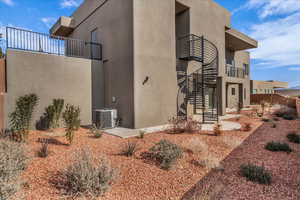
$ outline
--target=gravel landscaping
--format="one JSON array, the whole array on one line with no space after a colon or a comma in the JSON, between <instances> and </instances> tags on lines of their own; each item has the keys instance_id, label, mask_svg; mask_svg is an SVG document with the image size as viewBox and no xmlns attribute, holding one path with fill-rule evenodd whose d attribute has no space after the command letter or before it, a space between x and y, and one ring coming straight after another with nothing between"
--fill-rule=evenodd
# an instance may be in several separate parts
<instances>
[{"instance_id":1,"label":"gravel landscaping","mask_svg":"<svg viewBox=\"0 0 300 200\"><path fill-rule=\"evenodd\" d=\"M73 143L70 147L67 140L64 137L56 135L52 137L44 132L36 131L30 132L28 140L28 145L30 149L31 159L28 167L23 175L23 179L26 183L23 193L27 199L33 200L44 199L62 199L62 192L58 186L62 181L62 173L71 163L72 154L82 148L88 148L93 154L93 156L103 156L110 160L112 167L117 169L118 175L110 190L106 192L104 196L97 198L103 200L152 200L179 199L210 171L211 166L218 167L216 163L224 159L237 146L250 135L258 127L263 123L258 119L251 119L246 116L241 116L238 122L242 124L250 121L252 127L252 131L223 131L221 136L213 136L212 132L203 132L191 134L170 134L162 132L145 135L143 139L136 138L124 139L109 135L104 133L101 138L95 138L93 135L89 134L90 130L81 128L75 134ZM183 149L183 155L170 170L163 170L158 164L149 160L144 157L145 153L158 142L163 139L167 140L179 146ZM123 147L129 142L137 142L138 146L137 151L131 158L120 154ZM36 152L40 150L44 139L48 139L48 144L49 156L42 158L37 156ZM61 128L54 132L63 132ZM198 154L197 151L199 145L201 148ZM196 143L193 141L200 141L200 145ZM206 152L200 152L207 148ZM203 160L206 156L207 160Z\"/></svg>"},{"instance_id":2,"label":"gravel landscaping","mask_svg":"<svg viewBox=\"0 0 300 200\"><path fill-rule=\"evenodd\" d=\"M271 128L271 123L265 123L259 128L249 137L245 140L243 144L234 150L222 163L225 169L224 172L212 171L201 180L189 191L184 195L183 200L198 200L210 193L213 198L211 199L250 200L265 200L263 199L273 200L277 199L292 200L300 199L300 195L299 191L300 185L300 145L288 141L287 134L292 131L300 132L300 120L289 121L283 119L276 122L276 128ZM272 176L272 181L270 185L264 185L247 181L240 173L240 166L249 163L254 165L263 166ZM265 145L272 141L276 141L289 144L293 152L289 154L285 152L273 152L265 149Z\"/></svg>"}]
</instances>

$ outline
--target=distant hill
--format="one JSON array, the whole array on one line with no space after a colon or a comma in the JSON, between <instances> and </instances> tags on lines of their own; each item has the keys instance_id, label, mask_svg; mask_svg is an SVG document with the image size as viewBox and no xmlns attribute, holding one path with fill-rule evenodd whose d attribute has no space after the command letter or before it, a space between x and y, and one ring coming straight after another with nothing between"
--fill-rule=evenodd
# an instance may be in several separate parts
<instances>
[{"instance_id":1,"label":"distant hill","mask_svg":"<svg viewBox=\"0 0 300 200\"><path fill-rule=\"evenodd\" d=\"M296 86L295 87L291 87L288 89L300 89L300 86Z\"/></svg>"}]
</instances>

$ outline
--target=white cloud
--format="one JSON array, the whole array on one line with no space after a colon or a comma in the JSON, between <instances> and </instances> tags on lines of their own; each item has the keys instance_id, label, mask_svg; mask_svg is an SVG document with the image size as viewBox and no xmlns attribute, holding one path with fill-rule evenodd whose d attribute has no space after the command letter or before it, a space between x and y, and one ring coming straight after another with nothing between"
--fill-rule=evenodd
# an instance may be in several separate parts
<instances>
[{"instance_id":1,"label":"white cloud","mask_svg":"<svg viewBox=\"0 0 300 200\"><path fill-rule=\"evenodd\" d=\"M7 4L5 5L13 6L14 4L15 3L11 0L0 0L0 2Z\"/></svg>"},{"instance_id":2,"label":"white cloud","mask_svg":"<svg viewBox=\"0 0 300 200\"><path fill-rule=\"evenodd\" d=\"M81 4L82 0L62 0L60 4L60 5L62 8L66 8L77 7Z\"/></svg>"},{"instance_id":3,"label":"white cloud","mask_svg":"<svg viewBox=\"0 0 300 200\"><path fill-rule=\"evenodd\" d=\"M300 11L300 1L298 0L248 0L248 2L243 6L239 9L247 8L245 9L259 9L258 13L260 18L265 18L269 16L279 15L290 14Z\"/></svg>"},{"instance_id":4,"label":"white cloud","mask_svg":"<svg viewBox=\"0 0 300 200\"><path fill-rule=\"evenodd\" d=\"M41 20L48 28L52 27L52 25L56 22L56 18L50 17L43 17L45 18L41 18Z\"/></svg>"},{"instance_id":5,"label":"white cloud","mask_svg":"<svg viewBox=\"0 0 300 200\"><path fill-rule=\"evenodd\" d=\"M300 67L290 67L289 70L292 71L300 71Z\"/></svg>"},{"instance_id":6,"label":"white cloud","mask_svg":"<svg viewBox=\"0 0 300 200\"><path fill-rule=\"evenodd\" d=\"M296 65L300 65L300 61L299 57L300 53L300 38L299 40L300 32L300 12L291 15L284 18L266 22L252 26L250 30L250 36L258 40L259 42L259 48L252 50L252 58L259 61L258 65L269 67L278 67Z\"/></svg>"}]
</instances>

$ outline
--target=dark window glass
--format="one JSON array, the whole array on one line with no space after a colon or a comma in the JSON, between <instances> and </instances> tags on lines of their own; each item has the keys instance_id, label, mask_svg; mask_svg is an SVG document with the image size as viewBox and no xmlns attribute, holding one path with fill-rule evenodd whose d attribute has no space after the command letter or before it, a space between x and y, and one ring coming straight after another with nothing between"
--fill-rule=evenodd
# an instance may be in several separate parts
<instances>
[{"instance_id":1,"label":"dark window glass","mask_svg":"<svg viewBox=\"0 0 300 200\"><path fill-rule=\"evenodd\" d=\"M236 93L235 88L232 88L232 95L235 95Z\"/></svg>"}]
</instances>

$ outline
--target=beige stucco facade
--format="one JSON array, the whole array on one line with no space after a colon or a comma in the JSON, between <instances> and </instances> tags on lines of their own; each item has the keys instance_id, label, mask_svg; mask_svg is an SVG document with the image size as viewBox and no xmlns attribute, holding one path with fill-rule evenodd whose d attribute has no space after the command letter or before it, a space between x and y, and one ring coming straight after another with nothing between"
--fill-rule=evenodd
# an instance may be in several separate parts
<instances>
[{"instance_id":1,"label":"beige stucco facade","mask_svg":"<svg viewBox=\"0 0 300 200\"><path fill-rule=\"evenodd\" d=\"M275 89L284 88L288 88L288 82L274 81L265 81L251 80L251 93L254 94L271 94L275 93Z\"/></svg>"},{"instance_id":2,"label":"beige stucco facade","mask_svg":"<svg viewBox=\"0 0 300 200\"><path fill-rule=\"evenodd\" d=\"M227 108L240 103L245 106L250 104L250 76L249 72L250 56L245 50L257 47L257 41L233 29L230 24L231 18L231 13L212 0L103 0L85 0L81 6L68 18L61 18L52 28L50 33L89 41L93 40L103 44L103 72L104 76L102 92L99 91L98 97L105 99L98 106L116 108L122 120L122 126L132 128L139 128L166 124L169 118L175 116L177 112L177 100L178 90L176 64L180 62L177 58L177 38L186 34L194 34L198 36L203 36L218 48L218 91L216 96L219 103L219 114L224 115ZM228 73L228 60L232 64L229 68L234 70L238 69L239 73ZM187 62L188 68L191 72L196 63ZM64 31L66 27L73 30L70 34ZM232 95L232 88L236 88L236 94ZM242 73L242 77L236 75Z\"/></svg>"},{"instance_id":3,"label":"beige stucco facade","mask_svg":"<svg viewBox=\"0 0 300 200\"><path fill-rule=\"evenodd\" d=\"M35 125L43 114L45 110L45 108L51 104L53 99L58 98L64 99L66 104L68 103L80 107L81 111L80 118L83 125L88 125L92 123L92 61L88 59L66 57L40 53L36 53L14 50L7 50L6 65L6 70L7 90L4 96L4 124L7 129L9 126L9 113L13 112L17 98L24 95L34 93L39 97L39 101L33 116L32 128L35 128Z\"/></svg>"}]
</instances>

